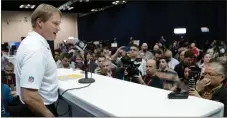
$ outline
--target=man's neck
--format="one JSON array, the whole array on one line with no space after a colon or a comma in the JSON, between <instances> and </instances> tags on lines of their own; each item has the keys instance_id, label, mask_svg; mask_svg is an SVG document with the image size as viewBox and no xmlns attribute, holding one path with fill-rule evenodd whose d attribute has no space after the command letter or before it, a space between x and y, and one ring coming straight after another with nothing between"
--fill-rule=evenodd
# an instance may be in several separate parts
<instances>
[{"instance_id":1,"label":"man's neck","mask_svg":"<svg viewBox=\"0 0 227 118\"><path fill-rule=\"evenodd\" d=\"M131 60L135 60L137 58L135 57L131 57Z\"/></svg>"},{"instance_id":2,"label":"man's neck","mask_svg":"<svg viewBox=\"0 0 227 118\"><path fill-rule=\"evenodd\" d=\"M36 28L34 28L33 31L37 33L42 36L42 37L46 39L43 33L40 29Z\"/></svg>"},{"instance_id":3,"label":"man's neck","mask_svg":"<svg viewBox=\"0 0 227 118\"><path fill-rule=\"evenodd\" d=\"M154 77L155 75L155 73L151 74L147 74L147 77Z\"/></svg>"}]
</instances>

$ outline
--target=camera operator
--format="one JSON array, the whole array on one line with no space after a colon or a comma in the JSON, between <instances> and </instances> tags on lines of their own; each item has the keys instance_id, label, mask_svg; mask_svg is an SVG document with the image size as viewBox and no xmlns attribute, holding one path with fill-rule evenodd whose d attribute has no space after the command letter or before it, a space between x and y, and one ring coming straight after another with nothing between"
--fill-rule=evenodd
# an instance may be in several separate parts
<instances>
[{"instance_id":1,"label":"camera operator","mask_svg":"<svg viewBox=\"0 0 227 118\"><path fill-rule=\"evenodd\" d=\"M173 91L179 86L180 82L180 81L176 72L168 67L168 61L167 57L163 56L160 58L159 69L157 73L157 76L163 80L164 87L163 87L164 89Z\"/></svg>"},{"instance_id":2,"label":"camera operator","mask_svg":"<svg viewBox=\"0 0 227 118\"><path fill-rule=\"evenodd\" d=\"M226 72L227 72L226 68L225 66L218 62L213 62L207 67L209 68L205 68L204 78L200 80L198 80L196 84L196 88L193 88L189 90L189 95L195 96L197 97L201 97L206 99L215 100L213 101L218 101L224 104L224 117L227 117L227 89L224 87L223 82L224 81L226 76L227 76Z\"/></svg>"},{"instance_id":3,"label":"camera operator","mask_svg":"<svg viewBox=\"0 0 227 118\"><path fill-rule=\"evenodd\" d=\"M130 48L129 54L130 60L131 62L135 62L135 61L138 57L139 55L140 57L139 51L139 47L136 45L131 45ZM119 48L114 55L112 55L111 59L114 64L115 62L115 64L119 66L117 67L123 67L123 64L121 60L119 59L118 58L119 54L120 56L120 50L122 50L126 47L123 46ZM146 61L143 59L142 59L140 64L138 68L142 75L142 76L146 74Z\"/></svg>"},{"instance_id":4,"label":"camera operator","mask_svg":"<svg viewBox=\"0 0 227 118\"><path fill-rule=\"evenodd\" d=\"M127 56L125 56L121 58L121 62L123 63L123 68L121 67L117 69L116 69L121 76L122 72L122 68L123 70L123 77L120 78L120 79L136 83L142 83L144 82L138 79L140 79L142 74L141 73L139 69L137 68L139 67L142 60L142 58L138 58L134 60L136 61L131 61L131 58Z\"/></svg>"}]
</instances>

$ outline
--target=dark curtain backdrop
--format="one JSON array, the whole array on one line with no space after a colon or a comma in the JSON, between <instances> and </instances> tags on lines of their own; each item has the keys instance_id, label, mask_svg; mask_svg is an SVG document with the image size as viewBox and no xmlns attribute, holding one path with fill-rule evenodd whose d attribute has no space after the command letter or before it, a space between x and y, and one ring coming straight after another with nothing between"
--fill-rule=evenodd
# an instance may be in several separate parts
<instances>
[{"instance_id":1,"label":"dark curtain backdrop","mask_svg":"<svg viewBox=\"0 0 227 118\"><path fill-rule=\"evenodd\" d=\"M183 27L187 28L187 32L184 38L190 40L196 40L197 44L203 45L206 40L226 40L226 1L200 1L196 2L190 1L171 1L167 2L161 1L153 1L149 2L128 2L127 4L116 6L107 10L95 13L82 17L78 18L78 26L79 38L83 40L89 41L102 40L112 40L116 37L119 45L126 45L129 41L129 37L134 37L142 42L146 42L150 44L155 41L159 40L162 35L170 42L174 40L179 40L181 36L174 36L173 29L177 27ZM200 27L205 26L210 29L210 33L201 33Z\"/></svg>"}]
</instances>

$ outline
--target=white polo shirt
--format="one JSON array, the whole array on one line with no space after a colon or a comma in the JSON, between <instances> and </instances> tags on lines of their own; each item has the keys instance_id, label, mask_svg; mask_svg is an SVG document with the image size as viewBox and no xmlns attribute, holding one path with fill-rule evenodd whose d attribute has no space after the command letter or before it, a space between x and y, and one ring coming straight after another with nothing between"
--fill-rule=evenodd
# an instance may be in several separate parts
<instances>
[{"instance_id":1,"label":"white polo shirt","mask_svg":"<svg viewBox=\"0 0 227 118\"><path fill-rule=\"evenodd\" d=\"M21 100L21 87L26 88L34 89L38 89L39 94L44 102L45 106L53 103L57 101L58 97L58 88L57 71L57 67L52 55L49 45L46 39L45 39L39 34L33 31L34 32L29 32L27 37L22 41L17 51L15 64L16 84L17 95L19 95Z\"/></svg>"}]
</instances>

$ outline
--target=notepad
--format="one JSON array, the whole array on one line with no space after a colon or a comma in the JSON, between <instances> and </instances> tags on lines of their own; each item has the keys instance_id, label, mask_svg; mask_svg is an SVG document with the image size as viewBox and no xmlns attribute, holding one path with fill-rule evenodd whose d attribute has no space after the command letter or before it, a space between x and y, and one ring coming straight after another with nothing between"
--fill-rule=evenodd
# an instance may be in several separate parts
<instances>
[{"instance_id":1,"label":"notepad","mask_svg":"<svg viewBox=\"0 0 227 118\"><path fill-rule=\"evenodd\" d=\"M59 75L58 80L64 80L75 79L79 79L83 77L81 74L70 74L68 75L60 76Z\"/></svg>"}]
</instances>

